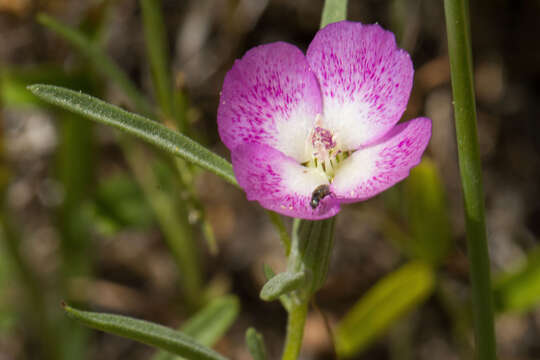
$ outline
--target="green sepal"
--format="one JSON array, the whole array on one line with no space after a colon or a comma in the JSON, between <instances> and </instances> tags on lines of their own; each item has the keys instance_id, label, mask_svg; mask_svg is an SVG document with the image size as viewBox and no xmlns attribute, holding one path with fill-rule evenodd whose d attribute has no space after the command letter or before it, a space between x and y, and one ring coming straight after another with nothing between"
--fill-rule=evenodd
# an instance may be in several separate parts
<instances>
[{"instance_id":1,"label":"green sepal","mask_svg":"<svg viewBox=\"0 0 540 360\"><path fill-rule=\"evenodd\" d=\"M246 343L249 351L252 356L253 360L267 360L267 355L265 346L263 336L254 329L255 328L250 327L246 332Z\"/></svg>"}]
</instances>

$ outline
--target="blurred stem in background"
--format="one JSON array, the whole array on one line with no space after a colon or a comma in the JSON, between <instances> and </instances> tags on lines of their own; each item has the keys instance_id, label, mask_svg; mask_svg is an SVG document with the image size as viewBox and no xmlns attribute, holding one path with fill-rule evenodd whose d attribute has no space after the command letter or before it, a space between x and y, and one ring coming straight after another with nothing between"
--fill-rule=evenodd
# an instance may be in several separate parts
<instances>
[{"instance_id":1,"label":"blurred stem in background","mask_svg":"<svg viewBox=\"0 0 540 360\"><path fill-rule=\"evenodd\" d=\"M177 201L169 196L157 195L158 200L152 198L157 192L162 193L158 188L150 189L151 184L158 184L157 175L148 156L130 156L129 151L138 147L132 140L126 138L120 141L120 145L137 182L143 189L149 203L155 213L167 242L178 265L187 306L197 308L205 300L202 294L202 277L195 240L187 219L189 212L186 202L192 204L196 201ZM144 114L153 113L145 98L127 76L98 45L77 30L61 24L46 15L38 15L38 21L70 43L95 66L95 71L100 72L106 78L115 82L120 88L132 101L138 112ZM167 89L170 94L173 87L162 83L165 79L169 79L168 70L160 67L166 66L166 54L156 54L157 51L165 51L165 39L158 39L159 36L165 36L164 31L145 30L146 35L153 38L147 40L148 50L158 101L163 107L161 113L170 115L173 107L168 105L172 100L162 93ZM153 14L145 16L145 26L151 26L156 22L155 18L162 19L161 14L155 3L146 3L142 10ZM190 174L179 174L173 186L179 186L188 192L190 199L195 199L193 184L185 184L183 180L192 178ZM165 115L163 120L167 121L170 117ZM181 169L191 170L186 166ZM163 44L155 47L156 43ZM208 230L204 233L211 234ZM154 19L149 22L148 18Z\"/></svg>"},{"instance_id":2,"label":"blurred stem in background","mask_svg":"<svg viewBox=\"0 0 540 360\"><path fill-rule=\"evenodd\" d=\"M2 136L0 139L0 251L5 254L10 266L15 272L18 280L16 284L20 286L24 293L23 307L15 308L21 304L14 301L15 311L25 314L32 324L33 335L39 340L41 347L41 351L40 355L47 360L51 360L64 359L60 340L50 313L47 308L45 293L40 286L40 282L30 266L27 262L20 250L21 242L20 236L13 224L11 220L6 198L9 179L9 171L4 146L4 130L2 126L0 133ZM0 102L0 118L2 115L2 105ZM0 124L4 124L1 120Z\"/></svg>"},{"instance_id":3,"label":"blurred stem in background","mask_svg":"<svg viewBox=\"0 0 540 360\"><path fill-rule=\"evenodd\" d=\"M92 255L90 219L84 205L90 198L90 189L92 184L94 168L93 164L92 133L93 124L82 122L70 113L64 112L57 112L60 119L60 145L56 152L57 170L57 177L63 187L64 199L56 214L57 227L61 235L60 247L62 263L59 273L62 287L62 298L71 292L70 288L73 284L73 279L89 277L92 273ZM80 354L85 347L87 330L77 326L71 322L64 322L64 333L69 334L70 341L63 345L67 350L67 354Z\"/></svg>"},{"instance_id":4,"label":"blurred stem in background","mask_svg":"<svg viewBox=\"0 0 540 360\"><path fill-rule=\"evenodd\" d=\"M200 297L202 282L198 258L193 255L198 253L193 239L193 234L191 226L188 221L188 215L185 206L180 205L178 201L171 200L171 194L163 190L152 168L147 165L153 163L148 155L137 143L123 136L119 138L127 160L152 209L156 213L158 221L165 238L181 272L182 280L188 306L198 307L201 301Z\"/></svg>"},{"instance_id":5,"label":"blurred stem in background","mask_svg":"<svg viewBox=\"0 0 540 360\"><path fill-rule=\"evenodd\" d=\"M495 360L496 352L493 315L493 301L491 288L490 267L486 233L484 210L484 198L481 163L477 138L476 109L473 79L472 51L471 46L468 0L444 0L448 39L448 46L450 61L459 162L465 205L466 229L472 288L473 311L476 339L476 352L478 360Z\"/></svg>"},{"instance_id":6,"label":"blurred stem in background","mask_svg":"<svg viewBox=\"0 0 540 360\"><path fill-rule=\"evenodd\" d=\"M2 243L1 250L6 252L15 271L18 279L18 283L24 291L24 309L16 309L26 314L32 325L33 336L40 341L40 356L47 360L68 359L68 356L64 356L57 327L52 318L52 314L46 309L48 308L45 296L45 292L41 289L40 282L27 262L20 251L20 247L21 243L19 235L15 229L9 218L5 208L5 204L1 204L3 208L0 214L1 237Z\"/></svg>"}]
</instances>

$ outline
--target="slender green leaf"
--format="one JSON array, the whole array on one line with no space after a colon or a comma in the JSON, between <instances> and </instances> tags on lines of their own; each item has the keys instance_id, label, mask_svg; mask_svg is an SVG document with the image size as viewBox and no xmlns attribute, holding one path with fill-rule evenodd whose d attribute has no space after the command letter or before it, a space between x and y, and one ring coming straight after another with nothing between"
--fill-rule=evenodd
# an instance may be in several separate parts
<instances>
[{"instance_id":1,"label":"slender green leaf","mask_svg":"<svg viewBox=\"0 0 540 360\"><path fill-rule=\"evenodd\" d=\"M184 333L192 338L199 343L205 346L213 346L233 324L237 317L239 312L239 303L237 297L233 296L224 296L214 300L187 321L180 329ZM164 351L159 351L153 358L153 360L175 360L182 359Z\"/></svg>"},{"instance_id":2,"label":"slender green leaf","mask_svg":"<svg viewBox=\"0 0 540 360\"><path fill-rule=\"evenodd\" d=\"M38 22L49 29L53 31L60 36L78 50L82 54L89 59L97 71L101 72L102 75L111 79L115 84L119 86L132 101L139 111L147 115L153 113L152 107L131 81L124 71L117 66L114 62L98 45L91 41L82 33L73 28L69 27L58 22L54 19L44 14L39 14L37 18Z\"/></svg>"},{"instance_id":3,"label":"slender green leaf","mask_svg":"<svg viewBox=\"0 0 540 360\"><path fill-rule=\"evenodd\" d=\"M246 332L246 342L248 349L254 360L267 360L267 355L265 346L263 336L254 329L255 328L250 327Z\"/></svg>"},{"instance_id":4,"label":"slender green leaf","mask_svg":"<svg viewBox=\"0 0 540 360\"><path fill-rule=\"evenodd\" d=\"M382 333L398 318L426 299L432 292L434 285L434 272L430 266L417 262L412 262L393 272L381 280L360 299L338 324L335 335L336 345L336 350L341 357L349 357L365 349L376 337Z\"/></svg>"},{"instance_id":5,"label":"slender green leaf","mask_svg":"<svg viewBox=\"0 0 540 360\"><path fill-rule=\"evenodd\" d=\"M202 344L208 346L213 345L230 327L234 322L238 315L240 306L237 297L233 296L225 296L216 299L211 302L203 309L191 318L182 326L181 330Z\"/></svg>"},{"instance_id":6,"label":"slender green leaf","mask_svg":"<svg viewBox=\"0 0 540 360\"><path fill-rule=\"evenodd\" d=\"M224 360L227 359L214 351L199 344L192 338L182 333L161 325L146 321L118 315L81 311L65 305L64 309L69 316L89 327L120 336L124 337L180 355L192 360Z\"/></svg>"},{"instance_id":7,"label":"slender green leaf","mask_svg":"<svg viewBox=\"0 0 540 360\"><path fill-rule=\"evenodd\" d=\"M275 273L273 270L270 266L265 263L263 265L263 271L267 281L268 281L277 275Z\"/></svg>"},{"instance_id":8,"label":"slender green leaf","mask_svg":"<svg viewBox=\"0 0 540 360\"><path fill-rule=\"evenodd\" d=\"M153 81L154 88L158 102L162 110L166 116L173 116L172 80L167 59L168 55L165 28L161 8L162 4L162 0L140 0L141 10L142 8L143 27L145 35L146 50L150 65Z\"/></svg>"},{"instance_id":9,"label":"slender green leaf","mask_svg":"<svg viewBox=\"0 0 540 360\"><path fill-rule=\"evenodd\" d=\"M321 20L320 29L331 23L341 21L346 19L347 13L347 8L348 0L326 0L324 6Z\"/></svg>"},{"instance_id":10,"label":"slender green leaf","mask_svg":"<svg viewBox=\"0 0 540 360\"><path fill-rule=\"evenodd\" d=\"M537 249L528 256L526 261L514 271L500 275L494 284L494 294L496 309L501 312L509 312L511 311L522 312L530 310L540 303L540 249Z\"/></svg>"},{"instance_id":11,"label":"slender green leaf","mask_svg":"<svg viewBox=\"0 0 540 360\"><path fill-rule=\"evenodd\" d=\"M271 278L263 287L260 293L260 298L266 301L272 301L278 298L282 295L284 295L303 286L306 280L306 272L283 272Z\"/></svg>"},{"instance_id":12,"label":"slender green leaf","mask_svg":"<svg viewBox=\"0 0 540 360\"><path fill-rule=\"evenodd\" d=\"M283 307L284 307L288 312L291 307L291 299L289 295L285 294L279 297L279 299ZM266 280L268 281L273 278L273 277L277 275L275 273L269 265L265 264L263 264L263 270Z\"/></svg>"},{"instance_id":13,"label":"slender green leaf","mask_svg":"<svg viewBox=\"0 0 540 360\"><path fill-rule=\"evenodd\" d=\"M180 157L220 176L232 184L237 185L230 163L193 140L183 135L173 131L162 125L141 116L126 111L89 95L56 86L37 84L27 87L30 91L43 100L69 110L95 121L112 126L144 140L167 152Z\"/></svg>"},{"instance_id":14,"label":"slender green leaf","mask_svg":"<svg viewBox=\"0 0 540 360\"><path fill-rule=\"evenodd\" d=\"M452 244L451 226L446 201L444 188L435 164L426 157L422 163L413 169L404 184L404 199L406 206L406 215L412 236L411 240L406 246L415 257L433 264L439 264L447 254Z\"/></svg>"}]
</instances>

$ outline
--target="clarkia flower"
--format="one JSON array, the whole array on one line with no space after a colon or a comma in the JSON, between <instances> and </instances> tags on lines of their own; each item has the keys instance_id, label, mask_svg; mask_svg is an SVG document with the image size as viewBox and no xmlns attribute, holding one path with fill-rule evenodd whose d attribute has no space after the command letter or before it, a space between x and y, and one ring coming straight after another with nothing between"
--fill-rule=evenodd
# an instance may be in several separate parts
<instances>
[{"instance_id":1,"label":"clarkia flower","mask_svg":"<svg viewBox=\"0 0 540 360\"><path fill-rule=\"evenodd\" d=\"M231 152L232 162L236 178L250 200L257 200L263 207L285 215L307 219L321 219L333 216L340 210L340 204L361 201L372 197L407 177L411 168L419 163L431 135L431 121L425 117L397 124L406 107L412 86L414 70L408 53L396 46L394 35L379 26L344 21L329 25L317 32L305 55L295 46L281 41L253 48L237 61L225 77L218 110L218 128L221 139Z\"/></svg>"}]
</instances>

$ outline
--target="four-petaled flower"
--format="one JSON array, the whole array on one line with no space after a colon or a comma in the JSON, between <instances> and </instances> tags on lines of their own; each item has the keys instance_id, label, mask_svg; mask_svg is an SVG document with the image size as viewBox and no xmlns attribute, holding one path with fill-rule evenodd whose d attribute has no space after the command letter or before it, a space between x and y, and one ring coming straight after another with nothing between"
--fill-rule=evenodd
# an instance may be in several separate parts
<instances>
[{"instance_id":1,"label":"four-petaled flower","mask_svg":"<svg viewBox=\"0 0 540 360\"><path fill-rule=\"evenodd\" d=\"M419 118L396 125L406 108L413 81L413 67L408 53L396 46L394 35L378 26L345 21L328 25L316 34L305 55L295 46L282 42L273 43L253 48L237 61L225 77L218 112L218 128L221 139L230 150L236 178L250 200L257 200L263 207L285 215L307 219L321 219L331 217L339 211L341 203L357 202L370 198L407 177L411 168L419 163L431 135L431 121L426 118Z\"/></svg>"}]
</instances>

